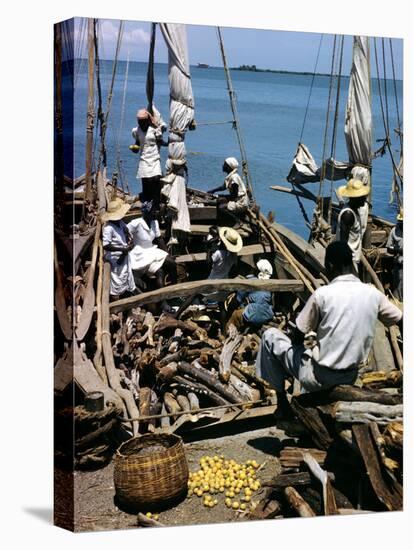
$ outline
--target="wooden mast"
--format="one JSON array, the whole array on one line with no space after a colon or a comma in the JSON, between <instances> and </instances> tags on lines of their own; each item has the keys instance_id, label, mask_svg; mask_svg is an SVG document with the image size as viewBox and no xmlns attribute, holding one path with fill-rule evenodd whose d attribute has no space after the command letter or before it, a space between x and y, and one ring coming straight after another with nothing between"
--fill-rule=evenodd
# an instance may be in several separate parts
<instances>
[{"instance_id":1,"label":"wooden mast","mask_svg":"<svg viewBox=\"0 0 413 550\"><path fill-rule=\"evenodd\" d=\"M93 145L94 118L95 114L94 107L94 69L95 57L94 30L95 20L90 18L88 21L88 101L87 116L86 139L86 170L85 179L86 183L85 200L91 202L92 186L92 167Z\"/></svg>"}]
</instances>

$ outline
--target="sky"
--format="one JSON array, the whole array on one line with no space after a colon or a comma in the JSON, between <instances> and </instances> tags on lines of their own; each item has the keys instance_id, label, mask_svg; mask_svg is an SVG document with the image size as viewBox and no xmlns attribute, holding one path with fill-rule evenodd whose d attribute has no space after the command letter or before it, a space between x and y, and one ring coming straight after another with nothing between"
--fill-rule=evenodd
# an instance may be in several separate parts
<instances>
[{"instance_id":1,"label":"sky","mask_svg":"<svg viewBox=\"0 0 413 550\"><path fill-rule=\"evenodd\" d=\"M281 70L310 72L314 71L321 35L317 33L310 33L268 30L232 28L222 28L223 41L229 66L234 67L244 64L255 65L259 68ZM187 25L187 35L190 64L206 63L212 66L222 66L216 28L209 26ZM129 54L132 61L147 61L150 41L150 22L125 21L120 58L125 60ZM101 55L102 59L113 59L118 35L119 21L115 20L100 19ZM330 34L323 34L317 72L330 73L334 37ZM402 79L403 61L403 39L392 39L396 78ZM75 27L75 54L85 56L85 42L84 38L85 22L78 18ZM155 62L168 62L167 50L159 27L157 33L155 56ZM349 74L351 65L352 37L347 35L344 42L343 67L343 74ZM388 70L391 71L389 39L385 41ZM381 68L382 42L380 38L377 42L379 64ZM374 44L372 40L371 45L373 73L375 77L374 58Z\"/></svg>"}]
</instances>

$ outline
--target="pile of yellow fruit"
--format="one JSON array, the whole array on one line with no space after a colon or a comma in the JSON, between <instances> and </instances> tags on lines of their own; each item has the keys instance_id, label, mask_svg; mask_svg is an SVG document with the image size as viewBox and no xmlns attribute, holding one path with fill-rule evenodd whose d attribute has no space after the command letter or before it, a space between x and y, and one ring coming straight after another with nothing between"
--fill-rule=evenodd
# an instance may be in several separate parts
<instances>
[{"instance_id":1,"label":"pile of yellow fruit","mask_svg":"<svg viewBox=\"0 0 413 550\"><path fill-rule=\"evenodd\" d=\"M195 495L199 497L203 497L203 505L212 508L218 504L218 500L212 497L213 494L225 493L225 505L229 508L236 510L246 510L250 506L252 494L261 487L260 481L257 477L257 470L260 465L254 460L248 460L244 463L239 463L232 459L226 460L223 455L210 457L206 455L199 460L200 467L199 471L189 473L188 490L188 496Z\"/></svg>"}]
</instances>

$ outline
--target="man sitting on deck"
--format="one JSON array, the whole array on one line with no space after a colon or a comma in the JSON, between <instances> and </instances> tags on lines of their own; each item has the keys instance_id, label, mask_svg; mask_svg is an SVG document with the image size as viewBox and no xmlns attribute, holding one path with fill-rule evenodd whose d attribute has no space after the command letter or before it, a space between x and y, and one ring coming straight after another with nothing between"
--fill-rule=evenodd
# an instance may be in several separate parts
<instances>
[{"instance_id":1,"label":"man sitting on deck","mask_svg":"<svg viewBox=\"0 0 413 550\"><path fill-rule=\"evenodd\" d=\"M225 212L237 222L239 222L239 216L243 214L247 209L249 203L247 191L245 184L241 177L237 171L239 164L236 158L232 157L228 157L224 162L222 169L227 175L222 185L211 190L207 193L214 193L220 191L228 191L230 194L218 196L218 201L217 205L218 211L218 220L223 218Z\"/></svg>"},{"instance_id":2,"label":"man sitting on deck","mask_svg":"<svg viewBox=\"0 0 413 550\"><path fill-rule=\"evenodd\" d=\"M337 223L336 240L346 242L352 250L353 256L353 264L357 275L359 275L359 265L362 253L362 243L364 234L367 226L368 210L367 198L370 192L370 186L366 185L361 181L356 179L350 179L346 185L339 187L337 194L341 197L349 198L347 205L340 211Z\"/></svg>"},{"instance_id":3,"label":"man sitting on deck","mask_svg":"<svg viewBox=\"0 0 413 550\"><path fill-rule=\"evenodd\" d=\"M288 413L289 405L285 391L285 377L293 377L299 380L303 392L319 391L341 384L353 384L357 380L359 364L366 360L373 342L377 319L387 326L398 323L402 317L401 311L388 300L386 296L374 287L363 283L352 273L352 251L346 243L335 241L326 248L325 265L331 283L316 290L296 319L296 328L292 340L277 328L268 329L263 335L256 362L257 374L271 383L277 391L279 416ZM305 335L312 331L316 332L318 345L312 349L305 349L304 344Z\"/></svg>"}]
</instances>

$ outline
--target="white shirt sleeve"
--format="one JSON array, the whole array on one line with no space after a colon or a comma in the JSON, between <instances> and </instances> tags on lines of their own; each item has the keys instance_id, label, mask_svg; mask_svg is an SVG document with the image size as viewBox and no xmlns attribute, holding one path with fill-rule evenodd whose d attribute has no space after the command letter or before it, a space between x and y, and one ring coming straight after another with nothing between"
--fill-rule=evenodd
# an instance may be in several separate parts
<instances>
[{"instance_id":1,"label":"white shirt sleeve","mask_svg":"<svg viewBox=\"0 0 413 550\"><path fill-rule=\"evenodd\" d=\"M158 220L154 220L152 223L152 229L154 233L154 238L160 238L161 236L161 234Z\"/></svg>"},{"instance_id":2,"label":"white shirt sleeve","mask_svg":"<svg viewBox=\"0 0 413 550\"><path fill-rule=\"evenodd\" d=\"M104 225L102 233L102 240L103 246L107 246L107 245L111 244L112 238L112 227L109 225Z\"/></svg>"},{"instance_id":3,"label":"white shirt sleeve","mask_svg":"<svg viewBox=\"0 0 413 550\"><path fill-rule=\"evenodd\" d=\"M387 297L383 293L379 293L381 294L379 305L378 317L381 322L386 326L390 326L397 323L401 320L402 316L402 312L398 307L391 303Z\"/></svg>"},{"instance_id":4,"label":"white shirt sleeve","mask_svg":"<svg viewBox=\"0 0 413 550\"><path fill-rule=\"evenodd\" d=\"M138 128L136 127L132 129L132 136L134 140L135 138L135 141L139 141L138 132Z\"/></svg>"},{"instance_id":5,"label":"white shirt sleeve","mask_svg":"<svg viewBox=\"0 0 413 550\"><path fill-rule=\"evenodd\" d=\"M316 293L314 293L309 299L303 309L299 314L296 319L296 325L298 329L304 334L305 334L311 331L316 331L319 321L319 308L316 297Z\"/></svg>"},{"instance_id":6,"label":"white shirt sleeve","mask_svg":"<svg viewBox=\"0 0 413 550\"><path fill-rule=\"evenodd\" d=\"M139 218L136 218L132 220L127 224L127 227L130 233L133 235L136 231L139 225Z\"/></svg>"}]
</instances>

